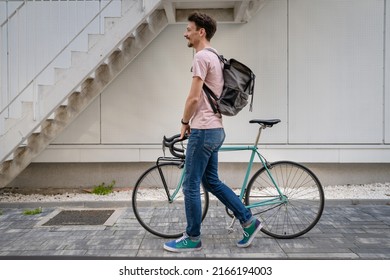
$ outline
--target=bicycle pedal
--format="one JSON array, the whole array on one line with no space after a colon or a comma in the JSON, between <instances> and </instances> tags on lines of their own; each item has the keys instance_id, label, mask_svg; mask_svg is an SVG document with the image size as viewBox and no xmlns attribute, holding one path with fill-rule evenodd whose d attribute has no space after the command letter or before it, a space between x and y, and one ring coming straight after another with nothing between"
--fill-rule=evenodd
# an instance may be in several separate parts
<instances>
[{"instance_id":1,"label":"bicycle pedal","mask_svg":"<svg viewBox=\"0 0 390 280\"><path fill-rule=\"evenodd\" d=\"M228 227L229 228L225 228L228 230L228 234L234 233L236 230L236 229Z\"/></svg>"}]
</instances>

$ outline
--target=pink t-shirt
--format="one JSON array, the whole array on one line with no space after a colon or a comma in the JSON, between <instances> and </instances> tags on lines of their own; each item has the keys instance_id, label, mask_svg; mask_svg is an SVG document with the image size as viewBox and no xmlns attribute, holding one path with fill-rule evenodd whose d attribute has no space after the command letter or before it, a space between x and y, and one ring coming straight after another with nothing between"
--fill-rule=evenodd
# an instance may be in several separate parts
<instances>
[{"instance_id":1,"label":"pink t-shirt","mask_svg":"<svg viewBox=\"0 0 390 280\"><path fill-rule=\"evenodd\" d=\"M210 51L206 50L201 50L195 54L192 67L193 77L200 77L213 92L215 95L220 96L224 83L221 63L218 57ZM200 129L222 128L223 127L221 114L217 113L217 114L214 113L205 93L202 88L202 97L198 106L191 120L191 128Z\"/></svg>"}]
</instances>

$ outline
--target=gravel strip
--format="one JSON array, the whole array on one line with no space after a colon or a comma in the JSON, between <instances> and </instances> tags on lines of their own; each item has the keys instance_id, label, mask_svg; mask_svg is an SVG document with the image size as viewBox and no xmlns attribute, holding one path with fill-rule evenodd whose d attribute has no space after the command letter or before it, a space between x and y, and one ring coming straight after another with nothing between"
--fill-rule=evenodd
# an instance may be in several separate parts
<instances>
[{"instance_id":1,"label":"gravel strip","mask_svg":"<svg viewBox=\"0 0 390 280\"><path fill-rule=\"evenodd\" d=\"M106 195L97 195L89 193L69 193L52 195L34 194L25 195L14 193L4 193L0 195L0 202L44 202L87 201L131 201L131 191L127 190L123 191L114 191L113 193ZM354 185L325 186L324 189L326 199L390 199L390 183L372 183L374 184Z\"/></svg>"}]
</instances>

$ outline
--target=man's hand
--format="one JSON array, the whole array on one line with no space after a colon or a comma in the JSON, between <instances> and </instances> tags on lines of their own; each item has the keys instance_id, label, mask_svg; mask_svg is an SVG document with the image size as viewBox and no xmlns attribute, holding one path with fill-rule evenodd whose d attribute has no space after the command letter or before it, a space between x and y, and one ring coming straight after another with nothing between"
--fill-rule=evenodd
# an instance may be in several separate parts
<instances>
[{"instance_id":1,"label":"man's hand","mask_svg":"<svg viewBox=\"0 0 390 280\"><path fill-rule=\"evenodd\" d=\"M187 124L182 124L181 129L181 134L180 139L183 139L186 134L189 136L190 134L191 129L189 124L185 125Z\"/></svg>"}]
</instances>

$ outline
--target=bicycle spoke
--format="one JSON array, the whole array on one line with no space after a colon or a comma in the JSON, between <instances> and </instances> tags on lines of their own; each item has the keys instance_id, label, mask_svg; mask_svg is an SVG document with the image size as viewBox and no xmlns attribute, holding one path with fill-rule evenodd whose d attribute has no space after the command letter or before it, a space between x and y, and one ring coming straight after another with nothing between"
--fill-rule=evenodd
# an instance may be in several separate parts
<instances>
[{"instance_id":1,"label":"bicycle spoke","mask_svg":"<svg viewBox=\"0 0 390 280\"><path fill-rule=\"evenodd\" d=\"M272 236L280 238L291 238L299 236L309 231L318 221L322 213L323 209L324 200L322 187L318 180L312 172L306 168L298 164L291 162L278 162L271 165L269 169L275 182L283 195L280 200L275 202L277 207L269 205L256 208L256 211L263 223L263 232ZM255 174L248 185L246 196L246 204L249 205L255 203L270 203L271 197L279 197L279 193L273 183L267 171L263 168Z\"/></svg>"}]
</instances>

